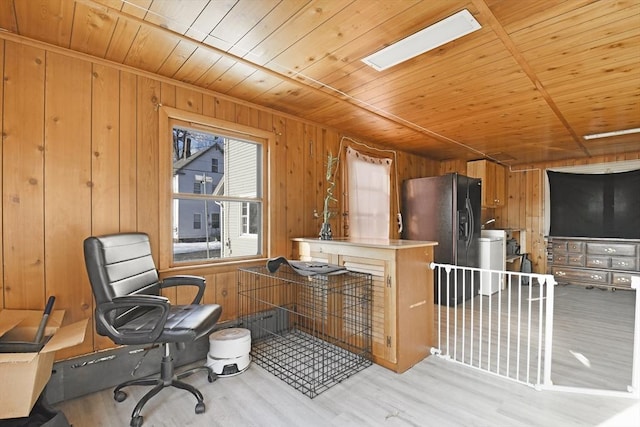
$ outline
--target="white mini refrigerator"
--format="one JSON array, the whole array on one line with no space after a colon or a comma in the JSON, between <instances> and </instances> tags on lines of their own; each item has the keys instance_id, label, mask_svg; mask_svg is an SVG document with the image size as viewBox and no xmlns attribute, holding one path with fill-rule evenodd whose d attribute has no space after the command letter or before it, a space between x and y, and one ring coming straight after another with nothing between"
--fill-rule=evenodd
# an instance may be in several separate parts
<instances>
[{"instance_id":1,"label":"white mini refrigerator","mask_svg":"<svg viewBox=\"0 0 640 427\"><path fill-rule=\"evenodd\" d=\"M482 237L479 239L480 249L480 268L485 269L501 271L505 270L505 259L504 255L505 251L504 243L504 239L496 237ZM480 287L479 294L487 296L492 295L500 289L504 289L504 274L488 272L482 272L480 276Z\"/></svg>"}]
</instances>

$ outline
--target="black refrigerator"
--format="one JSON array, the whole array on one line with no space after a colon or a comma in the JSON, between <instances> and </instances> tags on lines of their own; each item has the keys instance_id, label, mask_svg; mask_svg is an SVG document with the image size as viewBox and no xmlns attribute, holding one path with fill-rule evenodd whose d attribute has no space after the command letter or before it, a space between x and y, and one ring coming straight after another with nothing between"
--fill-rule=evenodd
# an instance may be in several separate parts
<instances>
[{"instance_id":1,"label":"black refrigerator","mask_svg":"<svg viewBox=\"0 0 640 427\"><path fill-rule=\"evenodd\" d=\"M481 180L464 176L456 173L446 175L406 180L403 184L402 197L403 215L403 238L413 240L425 240L438 242L434 249L434 261L438 263L472 267L479 267L479 252L481 196ZM435 293L435 302L444 305L454 306L478 294L479 286L479 276L476 272L467 271L458 273L457 277L451 277L447 288L446 277L441 277L441 284L439 288L437 275L434 285Z\"/></svg>"}]
</instances>

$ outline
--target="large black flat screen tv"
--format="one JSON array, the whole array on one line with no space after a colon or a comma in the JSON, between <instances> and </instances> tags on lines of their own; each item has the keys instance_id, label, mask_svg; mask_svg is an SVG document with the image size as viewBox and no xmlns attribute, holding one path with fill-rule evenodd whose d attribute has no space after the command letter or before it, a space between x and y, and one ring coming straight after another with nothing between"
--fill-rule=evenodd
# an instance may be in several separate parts
<instances>
[{"instance_id":1,"label":"large black flat screen tv","mask_svg":"<svg viewBox=\"0 0 640 427\"><path fill-rule=\"evenodd\" d=\"M602 238L619 238L640 239L640 170L633 171L607 174L578 174L547 171L549 181L550 203L550 236Z\"/></svg>"}]
</instances>

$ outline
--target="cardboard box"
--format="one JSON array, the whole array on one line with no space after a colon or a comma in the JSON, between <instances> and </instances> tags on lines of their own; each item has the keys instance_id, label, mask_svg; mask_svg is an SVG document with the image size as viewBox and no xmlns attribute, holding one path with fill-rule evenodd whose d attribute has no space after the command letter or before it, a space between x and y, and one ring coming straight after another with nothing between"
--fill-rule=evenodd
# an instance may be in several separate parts
<instances>
[{"instance_id":1,"label":"cardboard box","mask_svg":"<svg viewBox=\"0 0 640 427\"><path fill-rule=\"evenodd\" d=\"M56 351L82 343L84 340L88 323L88 318L67 326L61 327L64 314L64 310L54 310L49 317L45 331L45 337L49 337L44 346L38 352L0 353L0 403L0 419L10 418L27 417L48 381L50 377ZM43 310L1 310L0 315L0 343L28 343L34 339L39 324L43 315Z\"/></svg>"}]
</instances>

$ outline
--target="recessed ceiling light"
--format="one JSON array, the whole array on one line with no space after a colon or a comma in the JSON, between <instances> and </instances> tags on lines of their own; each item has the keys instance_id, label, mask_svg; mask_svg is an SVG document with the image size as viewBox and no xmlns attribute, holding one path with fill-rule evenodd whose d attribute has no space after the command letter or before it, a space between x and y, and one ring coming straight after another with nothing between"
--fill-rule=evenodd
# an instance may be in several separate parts
<instances>
[{"instance_id":1,"label":"recessed ceiling light","mask_svg":"<svg viewBox=\"0 0 640 427\"><path fill-rule=\"evenodd\" d=\"M378 71L384 70L440 46L477 30L482 27L475 19L467 9L463 10L395 43L372 54L361 60Z\"/></svg>"},{"instance_id":2,"label":"recessed ceiling light","mask_svg":"<svg viewBox=\"0 0 640 427\"><path fill-rule=\"evenodd\" d=\"M633 129L620 130L608 132L594 134L586 135L583 136L583 139L588 140L608 137L615 136L625 135L627 134L640 133L640 128L631 128Z\"/></svg>"}]
</instances>

